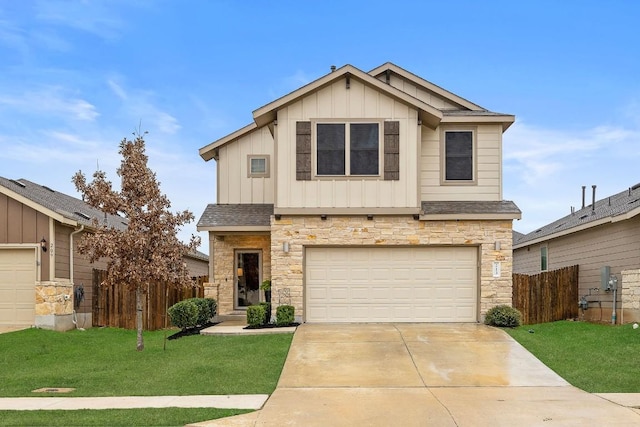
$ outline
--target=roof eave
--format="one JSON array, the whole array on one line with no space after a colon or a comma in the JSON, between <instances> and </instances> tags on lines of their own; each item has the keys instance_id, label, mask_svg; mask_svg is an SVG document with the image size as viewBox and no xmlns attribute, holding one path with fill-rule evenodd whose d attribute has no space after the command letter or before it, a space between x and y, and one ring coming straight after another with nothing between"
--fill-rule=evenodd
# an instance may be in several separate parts
<instances>
[{"instance_id":1,"label":"roof eave","mask_svg":"<svg viewBox=\"0 0 640 427\"><path fill-rule=\"evenodd\" d=\"M459 220L508 220L521 219L521 213L469 213L459 214L453 213L449 214L440 213L436 214L421 214L419 219L424 221Z\"/></svg>"},{"instance_id":2,"label":"roof eave","mask_svg":"<svg viewBox=\"0 0 640 427\"><path fill-rule=\"evenodd\" d=\"M75 227L79 225L78 221L67 217L44 206L1 185L0 186L0 192L13 199L55 220L63 224L73 226Z\"/></svg>"},{"instance_id":3,"label":"roof eave","mask_svg":"<svg viewBox=\"0 0 640 427\"><path fill-rule=\"evenodd\" d=\"M341 78L348 76L352 77L360 81L385 93L392 98L398 101L411 106L420 111L420 119L427 125L433 128L437 127L444 116L441 111L395 88L384 83L372 76L350 65L345 65L339 69L327 74L312 82L254 111L253 115L256 125L260 127L272 122L276 119L278 110L285 107L310 93L317 91Z\"/></svg>"},{"instance_id":4,"label":"roof eave","mask_svg":"<svg viewBox=\"0 0 640 427\"><path fill-rule=\"evenodd\" d=\"M484 108L461 97L439 86L416 75L390 62L388 62L370 71L369 74L375 77L379 76L387 70L390 70L424 88L463 107L473 110L485 110Z\"/></svg>"},{"instance_id":5,"label":"roof eave","mask_svg":"<svg viewBox=\"0 0 640 427\"><path fill-rule=\"evenodd\" d=\"M255 130L259 127L256 123L250 123L250 124L234 132L203 147L199 149L199 154L206 162L216 157L217 149L228 143L233 141L246 135Z\"/></svg>"},{"instance_id":6,"label":"roof eave","mask_svg":"<svg viewBox=\"0 0 640 427\"><path fill-rule=\"evenodd\" d=\"M447 115L443 117L441 124L462 123L478 123L487 124L494 123L502 125L502 131L505 132L515 121L515 115L494 115L480 116L458 115L460 116L452 115Z\"/></svg>"}]
</instances>

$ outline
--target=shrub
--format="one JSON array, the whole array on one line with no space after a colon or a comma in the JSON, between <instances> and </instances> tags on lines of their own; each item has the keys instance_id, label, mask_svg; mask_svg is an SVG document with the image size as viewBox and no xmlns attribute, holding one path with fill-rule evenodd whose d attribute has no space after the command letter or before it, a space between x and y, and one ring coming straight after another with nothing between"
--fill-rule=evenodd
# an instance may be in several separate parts
<instances>
[{"instance_id":1,"label":"shrub","mask_svg":"<svg viewBox=\"0 0 640 427\"><path fill-rule=\"evenodd\" d=\"M190 328L197 326L198 316L198 306L193 301L187 300L183 300L171 306L168 311L172 324L184 330Z\"/></svg>"},{"instance_id":2,"label":"shrub","mask_svg":"<svg viewBox=\"0 0 640 427\"><path fill-rule=\"evenodd\" d=\"M484 323L487 325L501 327L515 327L520 326L522 317L520 311L508 305L499 305L489 309L486 315Z\"/></svg>"},{"instance_id":3,"label":"shrub","mask_svg":"<svg viewBox=\"0 0 640 427\"><path fill-rule=\"evenodd\" d=\"M261 305L252 305L247 308L247 323L249 327L255 327L253 328L259 327L263 325L265 320L265 307Z\"/></svg>"},{"instance_id":4,"label":"shrub","mask_svg":"<svg viewBox=\"0 0 640 427\"><path fill-rule=\"evenodd\" d=\"M214 315L216 311L212 312L211 307L211 302L204 298L191 298L187 301L192 301L196 306L198 311L196 323L198 325L203 325L209 322Z\"/></svg>"},{"instance_id":5,"label":"shrub","mask_svg":"<svg viewBox=\"0 0 640 427\"><path fill-rule=\"evenodd\" d=\"M289 305L282 305L277 307L276 312L276 325L281 326L292 324L294 321L294 316L295 310L293 306Z\"/></svg>"},{"instance_id":6,"label":"shrub","mask_svg":"<svg viewBox=\"0 0 640 427\"><path fill-rule=\"evenodd\" d=\"M168 313L172 324L183 329L193 328L199 325L204 325L209 322L212 317L216 315L217 304L215 300L210 298L189 298L175 304L168 309Z\"/></svg>"},{"instance_id":7,"label":"shrub","mask_svg":"<svg viewBox=\"0 0 640 427\"><path fill-rule=\"evenodd\" d=\"M265 311L265 315L264 324L269 324L271 319L271 303L267 302L261 302L260 305L264 307Z\"/></svg>"}]
</instances>

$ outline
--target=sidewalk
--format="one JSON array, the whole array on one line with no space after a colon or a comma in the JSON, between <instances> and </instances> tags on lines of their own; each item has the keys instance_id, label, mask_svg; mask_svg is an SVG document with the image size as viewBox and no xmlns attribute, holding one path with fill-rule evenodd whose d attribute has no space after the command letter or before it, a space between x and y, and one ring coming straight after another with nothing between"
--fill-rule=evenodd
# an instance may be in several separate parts
<instances>
[{"instance_id":1,"label":"sidewalk","mask_svg":"<svg viewBox=\"0 0 640 427\"><path fill-rule=\"evenodd\" d=\"M66 410L89 409L121 409L144 408L163 408L170 407L193 408L247 409L257 410L261 408L270 396L266 394L258 394L254 395L203 395L181 396L131 396L109 397L32 397L0 398L0 410Z\"/></svg>"}]
</instances>

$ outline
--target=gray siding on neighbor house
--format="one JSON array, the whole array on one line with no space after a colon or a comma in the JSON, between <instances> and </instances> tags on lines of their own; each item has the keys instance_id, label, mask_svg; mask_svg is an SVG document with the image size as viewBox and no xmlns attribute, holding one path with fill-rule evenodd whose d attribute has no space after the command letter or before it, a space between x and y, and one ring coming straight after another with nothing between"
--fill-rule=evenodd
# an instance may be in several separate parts
<instances>
[{"instance_id":1,"label":"gray siding on neighbor house","mask_svg":"<svg viewBox=\"0 0 640 427\"><path fill-rule=\"evenodd\" d=\"M548 271L572 265L579 265L579 289L580 295L588 294L590 288L600 287L600 269L604 266L611 266L611 274L616 274L621 281L621 271L640 268L640 215L631 219L602 225L537 244L522 247L514 250L513 273L536 274L540 272L540 246L548 246Z\"/></svg>"}]
</instances>

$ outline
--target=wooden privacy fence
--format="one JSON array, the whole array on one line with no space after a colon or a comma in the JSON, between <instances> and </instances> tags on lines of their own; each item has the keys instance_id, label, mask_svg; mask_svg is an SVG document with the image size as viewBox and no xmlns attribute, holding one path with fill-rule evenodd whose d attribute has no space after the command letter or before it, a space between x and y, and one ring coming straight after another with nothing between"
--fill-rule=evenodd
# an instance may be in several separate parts
<instances>
[{"instance_id":1,"label":"wooden privacy fence","mask_svg":"<svg viewBox=\"0 0 640 427\"><path fill-rule=\"evenodd\" d=\"M103 286L99 285L107 278L107 271L93 269L93 281L92 322L93 326L105 326L132 329L136 329L136 301L135 292L123 286ZM188 298L204 296L204 283L208 281L208 276L202 276L195 278L193 287L175 288L166 283L161 284L150 289L146 296L143 309L143 330L155 330L163 328L170 323L166 312L167 308L180 301Z\"/></svg>"},{"instance_id":2,"label":"wooden privacy fence","mask_svg":"<svg viewBox=\"0 0 640 427\"><path fill-rule=\"evenodd\" d=\"M544 272L535 275L513 274L513 306L521 311L523 324L532 324L548 322L578 317L578 265L552 271Z\"/></svg>"}]
</instances>

